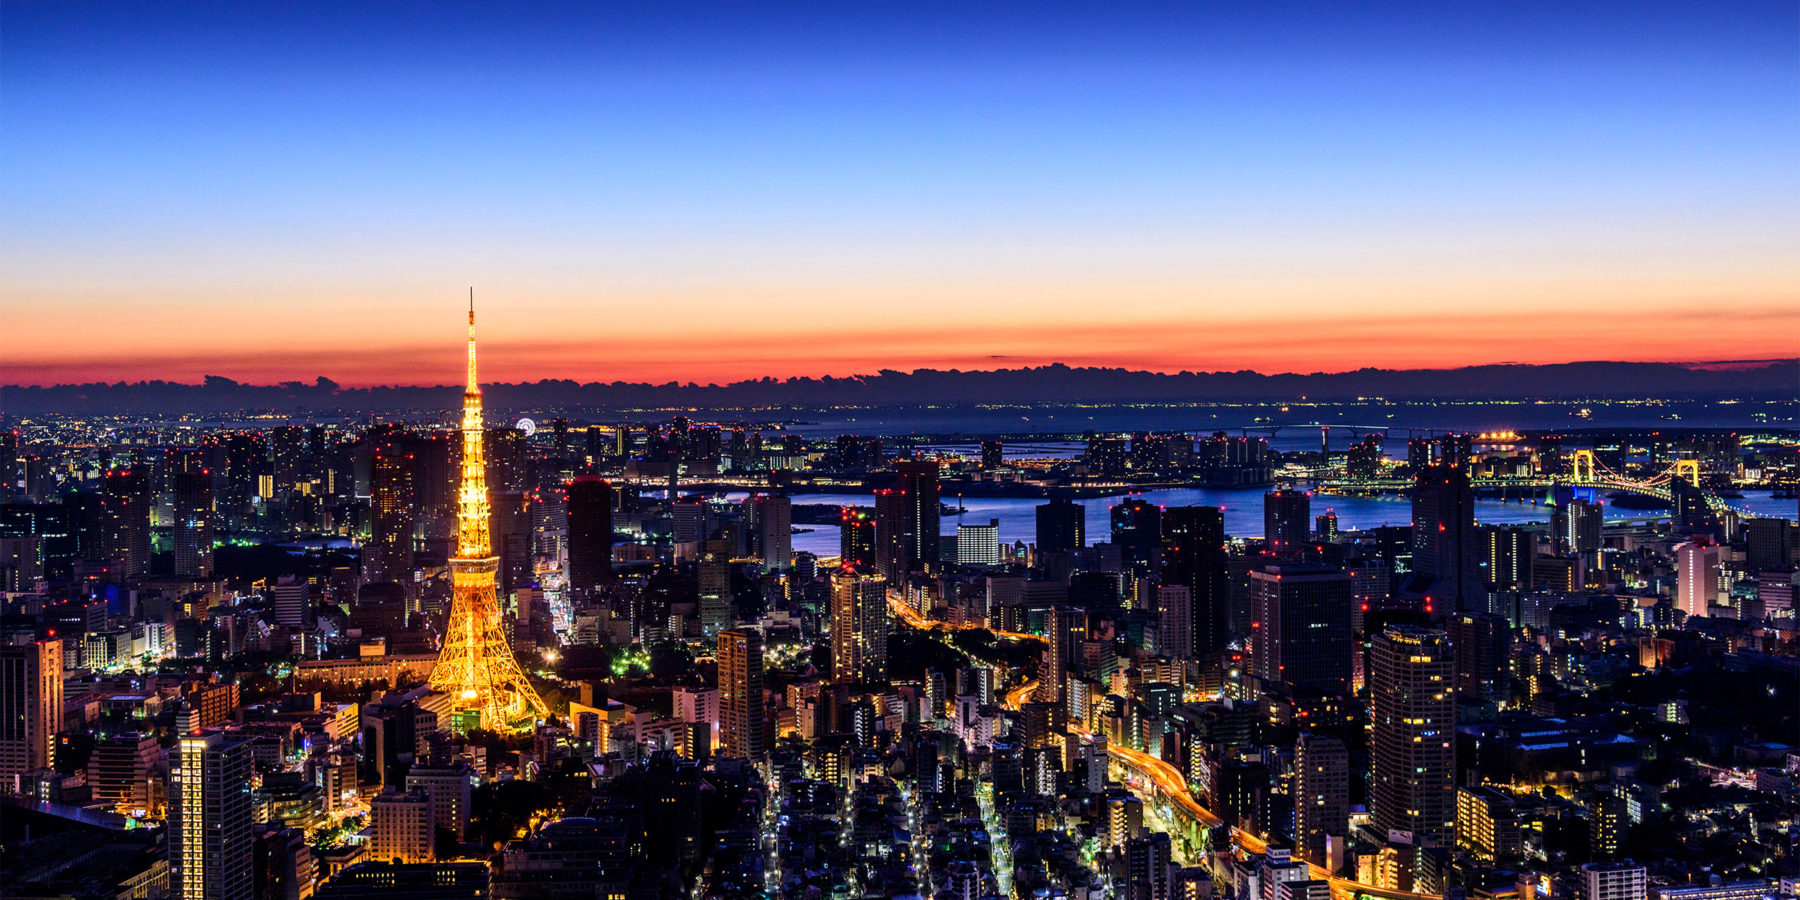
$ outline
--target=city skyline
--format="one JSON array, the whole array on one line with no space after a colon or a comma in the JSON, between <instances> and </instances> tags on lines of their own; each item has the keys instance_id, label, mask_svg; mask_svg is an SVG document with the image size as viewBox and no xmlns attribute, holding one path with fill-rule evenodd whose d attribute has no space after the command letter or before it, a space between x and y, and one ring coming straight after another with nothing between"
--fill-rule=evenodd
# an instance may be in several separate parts
<instances>
[{"instance_id":1,"label":"city skyline","mask_svg":"<svg viewBox=\"0 0 1800 900\"><path fill-rule=\"evenodd\" d=\"M1488 0L1380 4L498 3L13 0L0 8L0 897L188 900L1800 900L1800 183L1799 6Z\"/></svg>"},{"instance_id":2,"label":"city skyline","mask_svg":"<svg viewBox=\"0 0 1800 900\"><path fill-rule=\"evenodd\" d=\"M1573 17L1548 4L1329 10L1301 4L1245 10L1037 8L958 16L927 8L579 10L545 6L508 16L460 6L430 17L389 8L107 10L9 5L0 107L13 137L0 152L0 262L7 384L228 377L258 384L326 376L348 386L450 383L457 359L444 312L470 282L484 293L494 380L699 381L1061 363L1159 370L1299 372L1610 359L1685 362L1794 357L1798 271L1790 248L1800 119L1785 88L1798 60L1787 6L1755 4L1703 10L1594 6Z\"/></svg>"}]
</instances>

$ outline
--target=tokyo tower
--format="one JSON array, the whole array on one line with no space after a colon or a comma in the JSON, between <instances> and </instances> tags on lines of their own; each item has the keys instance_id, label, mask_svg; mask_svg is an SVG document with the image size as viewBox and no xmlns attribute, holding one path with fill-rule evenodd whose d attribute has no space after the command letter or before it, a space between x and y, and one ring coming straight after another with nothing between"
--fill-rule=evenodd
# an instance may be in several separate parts
<instances>
[{"instance_id":1,"label":"tokyo tower","mask_svg":"<svg viewBox=\"0 0 1800 900\"><path fill-rule=\"evenodd\" d=\"M524 730L531 727L534 719L548 714L547 708L516 661L505 634L495 584L499 560L493 553L489 535L490 508L486 484L483 446L484 424L477 374L473 293L470 289L467 377L462 426L463 444L459 496L457 553L449 562L453 585L452 608L443 644L428 686L451 695L453 729L462 733L477 727L496 730Z\"/></svg>"}]
</instances>

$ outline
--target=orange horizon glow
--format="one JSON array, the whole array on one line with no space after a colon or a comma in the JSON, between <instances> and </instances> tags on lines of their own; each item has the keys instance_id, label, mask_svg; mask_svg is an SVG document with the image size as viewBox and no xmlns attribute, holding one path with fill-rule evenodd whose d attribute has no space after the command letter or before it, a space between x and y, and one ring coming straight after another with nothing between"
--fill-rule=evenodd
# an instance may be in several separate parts
<instances>
[{"instance_id":1,"label":"orange horizon glow","mask_svg":"<svg viewBox=\"0 0 1800 900\"><path fill-rule=\"evenodd\" d=\"M1064 328L960 328L949 334L862 333L852 336L821 330L780 334L711 335L670 332L533 341L496 322L483 322L481 379L487 383L541 381L724 384L744 380L839 377L921 369L996 370L1059 364L1171 373L1251 370L1265 374L1341 372L1359 369L1443 369L1492 364L1551 364L1590 361L1651 362L1716 367L1798 358L1794 341L1763 316L1701 323L1686 317L1612 325L1604 342L1578 330L1561 336L1529 320L1514 325L1459 314L1424 323L1373 320L1280 324L1247 322L1213 325L1173 322ZM178 355L8 352L0 371L0 384L23 386L154 380L195 384L210 374L254 385L328 378L344 387L455 385L461 381L462 349L458 341L382 342L377 335L329 348L274 346L258 352L225 353L197 347ZM1725 346L1698 347L1693 329L1703 326Z\"/></svg>"}]
</instances>

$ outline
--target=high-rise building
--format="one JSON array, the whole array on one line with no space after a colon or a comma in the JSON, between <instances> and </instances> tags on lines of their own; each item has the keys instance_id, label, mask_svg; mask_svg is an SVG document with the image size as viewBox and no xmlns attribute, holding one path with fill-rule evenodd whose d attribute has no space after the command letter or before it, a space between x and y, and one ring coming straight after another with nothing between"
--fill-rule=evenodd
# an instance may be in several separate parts
<instances>
[{"instance_id":1,"label":"high-rise building","mask_svg":"<svg viewBox=\"0 0 1800 900\"><path fill-rule=\"evenodd\" d=\"M1499 589L1506 590L1519 588L1531 584L1533 562L1536 556L1536 535L1528 529L1511 526L1490 526L1479 526L1479 539L1485 571L1485 582Z\"/></svg>"},{"instance_id":2,"label":"high-rise building","mask_svg":"<svg viewBox=\"0 0 1800 900\"><path fill-rule=\"evenodd\" d=\"M172 476L173 547L175 575L204 580L212 574L214 537L213 514L213 480L210 470L175 471Z\"/></svg>"},{"instance_id":3,"label":"high-rise building","mask_svg":"<svg viewBox=\"0 0 1800 900\"><path fill-rule=\"evenodd\" d=\"M696 570L698 593L698 613L703 635L714 636L732 625L732 605L731 576L734 541L724 538L714 538L700 542L700 553Z\"/></svg>"},{"instance_id":4,"label":"high-rise building","mask_svg":"<svg viewBox=\"0 0 1800 900\"><path fill-rule=\"evenodd\" d=\"M941 518L939 472L937 462L929 460L908 460L895 463L898 480L896 488L877 492L876 503L878 552L877 569L892 581L899 582L906 574L936 566L939 555L938 543Z\"/></svg>"},{"instance_id":5,"label":"high-rise building","mask_svg":"<svg viewBox=\"0 0 1800 900\"><path fill-rule=\"evenodd\" d=\"M310 594L310 586L304 578L296 576L283 576L271 590L276 624L295 629L308 629L314 624L314 614Z\"/></svg>"},{"instance_id":6,"label":"high-rise building","mask_svg":"<svg viewBox=\"0 0 1800 900\"><path fill-rule=\"evenodd\" d=\"M0 502L9 501L22 492L24 477L24 461L20 452L20 433L15 429L0 430Z\"/></svg>"},{"instance_id":7,"label":"high-rise building","mask_svg":"<svg viewBox=\"0 0 1800 900\"><path fill-rule=\"evenodd\" d=\"M1088 441L1084 459L1090 474L1113 478L1124 477L1129 472L1129 441L1121 437L1095 437Z\"/></svg>"},{"instance_id":8,"label":"high-rise building","mask_svg":"<svg viewBox=\"0 0 1800 900\"><path fill-rule=\"evenodd\" d=\"M718 665L720 744L719 755L732 758L756 760L764 755L763 696L763 645L760 631L748 627L728 629L717 636L716 655Z\"/></svg>"},{"instance_id":9,"label":"high-rise building","mask_svg":"<svg viewBox=\"0 0 1800 900\"><path fill-rule=\"evenodd\" d=\"M1745 566L1747 571L1754 573L1792 570L1794 561L1794 523L1784 518L1753 518L1745 521L1744 526L1746 549Z\"/></svg>"},{"instance_id":10,"label":"high-rise building","mask_svg":"<svg viewBox=\"0 0 1800 900\"><path fill-rule=\"evenodd\" d=\"M589 596L612 575L612 558L614 492L609 482L594 476L582 476L570 483L567 490L568 586L578 596Z\"/></svg>"},{"instance_id":11,"label":"high-rise building","mask_svg":"<svg viewBox=\"0 0 1800 900\"><path fill-rule=\"evenodd\" d=\"M405 780L406 791L422 793L430 799L436 828L449 831L460 841L465 837L472 809L472 793L475 774L466 764L439 766L415 765L408 770Z\"/></svg>"},{"instance_id":12,"label":"high-rise building","mask_svg":"<svg viewBox=\"0 0 1800 900\"><path fill-rule=\"evenodd\" d=\"M1223 512L1219 507L1189 506L1161 510L1161 582L1166 585L1180 585L1188 588L1191 611L1186 645L1191 658L1214 661L1231 640L1228 626L1230 606L1229 558L1226 546Z\"/></svg>"},{"instance_id":13,"label":"high-rise building","mask_svg":"<svg viewBox=\"0 0 1800 900\"><path fill-rule=\"evenodd\" d=\"M1585 864L1581 868L1582 900L1645 900L1647 893L1647 867L1628 862L1598 862Z\"/></svg>"},{"instance_id":14,"label":"high-rise building","mask_svg":"<svg viewBox=\"0 0 1800 900\"><path fill-rule=\"evenodd\" d=\"M253 889L252 747L249 741L229 738L219 733L182 735L178 740L171 768L168 827L170 890L176 900L250 900Z\"/></svg>"},{"instance_id":15,"label":"high-rise building","mask_svg":"<svg viewBox=\"0 0 1800 900\"><path fill-rule=\"evenodd\" d=\"M1346 457L1346 473L1349 478L1362 480L1381 478L1383 459L1382 434L1372 433L1364 436L1349 447Z\"/></svg>"},{"instance_id":16,"label":"high-rise building","mask_svg":"<svg viewBox=\"0 0 1800 900\"><path fill-rule=\"evenodd\" d=\"M267 440L260 434L254 433L231 434L225 438L225 494L224 513L229 527L234 529L245 527L257 501L269 497L274 488L273 469L268 453Z\"/></svg>"},{"instance_id":17,"label":"high-rise building","mask_svg":"<svg viewBox=\"0 0 1800 900\"><path fill-rule=\"evenodd\" d=\"M1266 689L1280 688L1304 695L1341 695L1350 692L1352 675L1351 580L1347 572L1328 567L1302 564L1280 564L1249 572L1252 608L1251 653L1252 670L1263 682Z\"/></svg>"},{"instance_id":18,"label":"high-rise building","mask_svg":"<svg viewBox=\"0 0 1800 900\"><path fill-rule=\"evenodd\" d=\"M1158 634L1161 653L1173 659L1184 660L1193 658L1193 623L1194 609L1191 590L1186 585L1172 584L1158 585L1156 599L1159 618Z\"/></svg>"},{"instance_id":19,"label":"high-rise building","mask_svg":"<svg viewBox=\"0 0 1800 900\"><path fill-rule=\"evenodd\" d=\"M1111 541L1119 550L1122 570L1132 577L1147 577L1157 570L1162 539L1162 509L1139 498L1133 497L1113 506L1110 511Z\"/></svg>"},{"instance_id":20,"label":"high-rise building","mask_svg":"<svg viewBox=\"0 0 1800 900\"><path fill-rule=\"evenodd\" d=\"M1311 493L1292 489L1279 489L1264 493L1264 537L1270 551L1278 555L1291 555L1301 553L1311 541Z\"/></svg>"},{"instance_id":21,"label":"high-rise building","mask_svg":"<svg viewBox=\"0 0 1800 900\"><path fill-rule=\"evenodd\" d=\"M998 440L981 441L980 448L980 466L985 471L993 471L1001 468L1004 464L1003 443Z\"/></svg>"},{"instance_id":22,"label":"high-rise building","mask_svg":"<svg viewBox=\"0 0 1800 900\"><path fill-rule=\"evenodd\" d=\"M673 528L673 540L679 544L692 544L704 539L710 531L708 524L710 517L706 503L697 499L680 499L670 502L670 512Z\"/></svg>"},{"instance_id":23,"label":"high-rise building","mask_svg":"<svg viewBox=\"0 0 1800 900\"><path fill-rule=\"evenodd\" d=\"M959 523L957 530L957 565L997 567L1002 563L998 539L999 529L998 519L993 519L984 525Z\"/></svg>"},{"instance_id":24,"label":"high-rise building","mask_svg":"<svg viewBox=\"0 0 1800 900\"><path fill-rule=\"evenodd\" d=\"M1372 823L1381 837L1417 846L1431 842L1444 847L1453 833L1455 814L1455 666L1452 646L1444 632L1408 625L1391 625L1373 640L1369 681L1371 783L1370 808Z\"/></svg>"},{"instance_id":25,"label":"high-rise building","mask_svg":"<svg viewBox=\"0 0 1800 900\"><path fill-rule=\"evenodd\" d=\"M1068 551L1086 547L1085 533L1086 507L1067 497L1053 497L1046 503L1036 507L1036 546L1039 553Z\"/></svg>"},{"instance_id":26,"label":"high-rise building","mask_svg":"<svg viewBox=\"0 0 1800 900\"><path fill-rule=\"evenodd\" d=\"M1314 529L1318 540L1328 543L1333 543L1337 541L1339 534L1339 519L1334 510L1328 509L1325 513L1315 518L1314 523Z\"/></svg>"},{"instance_id":27,"label":"high-rise building","mask_svg":"<svg viewBox=\"0 0 1800 900\"><path fill-rule=\"evenodd\" d=\"M1433 466L1416 475L1412 493L1413 528L1412 553L1412 571L1429 582L1422 588L1434 613L1484 609L1486 593L1482 585L1474 518L1474 495L1468 476L1462 470L1443 466Z\"/></svg>"},{"instance_id":28,"label":"high-rise building","mask_svg":"<svg viewBox=\"0 0 1800 900\"><path fill-rule=\"evenodd\" d=\"M1058 704L1067 704L1069 676L1082 674L1083 668L1083 653L1088 633L1086 612L1080 608L1060 604L1051 607L1046 617L1046 643L1040 668L1043 685L1036 694L1037 699Z\"/></svg>"},{"instance_id":29,"label":"high-rise building","mask_svg":"<svg viewBox=\"0 0 1800 900\"><path fill-rule=\"evenodd\" d=\"M1455 655L1456 687L1458 697L1464 701L1506 701L1510 696L1508 671L1511 630L1509 621L1500 615L1476 613L1460 613L1449 616L1444 624Z\"/></svg>"},{"instance_id":30,"label":"high-rise building","mask_svg":"<svg viewBox=\"0 0 1800 900\"><path fill-rule=\"evenodd\" d=\"M96 743L88 761L86 777L94 801L109 804L114 811L127 815L146 816L152 813L151 781L153 769L162 753L154 733L127 732L113 735Z\"/></svg>"},{"instance_id":31,"label":"high-rise building","mask_svg":"<svg viewBox=\"0 0 1800 900\"><path fill-rule=\"evenodd\" d=\"M1717 601L1719 578L1719 547L1707 538L1699 537L1675 547L1677 584L1676 589L1676 607L1690 617L1703 617L1709 615L1709 607Z\"/></svg>"},{"instance_id":32,"label":"high-rise building","mask_svg":"<svg viewBox=\"0 0 1800 900\"><path fill-rule=\"evenodd\" d=\"M860 571L872 572L877 570L877 523L875 514L870 510L859 507L843 507L840 525L840 565Z\"/></svg>"},{"instance_id":33,"label":"high-rise building","mask_svg":"<svg viewBox=\"0 0 1800 900\"><path fill-rule=\"evenodd\" d=\"M1589 849L1592 858L1596 860L1618 859L1627 851L1629 830L1631 823L1627 799L1612 793L1602 793L1591 796L1585 803L1589 828Z\"/></svg>"},{"instance_id":34,"label":"high-rise building","mask_svg":"<svg viewBox=\"0 0 1800 900\"><path fill-rule=\"evenodd\" d=\"M100 510L104 519L103 531L107 558L119 562L118 576L121 580L142 578L150 572L150 467L141 463L108 471L104 479Z\"/></svg>"},{"instance_id":35,"label":"high-rise building","mask_svg":"<svg viewBox=\"0 0 1800 900\"><path fill-rule=\"evenodd\" d=\"M372 833L368 854L371 860L404 863L430 862L434 860L436 818L431 797L422 791L385 792L370 801Z\"/></svg>"},{"instance_id":36,"label":"high-rise building","mask_svg":"<svg viewBox=\"0 0 1800 900\"><path fill-rule=\"evenodd\" d=\"M410 587L414 568L414 524L417 495L410 458L395 444L383 441L374 447L371 458L370 537L362 552L366 580L396 582Z\"/></svg>"},{"instance_id":37,"label":"high-rise building","mask_svg":"<svg viewBox=\"0 0 1800 900\"><path fill-rule=\"evenodd\" d=\"M768 572L786 572L792 568L793 555L792 544L792 499L786 496L774 495L759 495L748 501L754 508L758 538L757 542L758 552L763 560L763 571Z\"/></svg>"},{"instance_id":38,"label":"high-rise building","mask_svg":"<svg viewBox=\"0 0 1800 900\"><path fill-rule=\"evenodd\" d=\"M1125 889L1122 900L1169 900L1170 878L1172 869L1171 840L1167 832L1156 831L1126 838L1123 849Z\"/></svg>"},{"instance_id":39,"label":"high-rise building","mask_svg":"<svg viewBox=\"0 0 1800 900\"><path fill-rule=\"evenodd\" d=\"M257 828L253 845L253 891L257 900L309 900L313 895L318 866L302 828L278 827Z\"/></svg>"},{"instance_id":40,"label":"high-rise building","mask_svg":"<svg viewBox=\"0 0 1800 900\"><path fill-rule=\"evenodd\" d=\"M1341 842L1349 832L1349 757L1344 743L1336 737L1307 733L1300 736L1295 748L1294 764L1295 854L1313 864L1328 865L1327 838L1336 838Z\"/></svg>"},{"instance_id":41,"label":"high-rise building","mask_svg":"<svg viewBox=\"0 0 1800 900\"><path fill-rule=\"evenodd\" d=\"M1600 503L1577 498L1571 501L1561 512L1561 520L1564 530L1558 539L1566 552L1581 553L1591 553L1597 551L1601 545L1603 507Z\"/></svg>"},{"instance_id":42,"label":"high-rise building","mask_svg":"<svg viewBox=\"0 0 1800 900\"><path fill-rule=\"evenodd\" d=\"M840 569L831 576L832 598L830 628L833 680L840 683L879 682L886 679L887 645L889 618L886 595L888 580L879 574L867 574L848 569Z\"/></svg>"},{"instance_id":43,"label":"high-rise building","mask_svg":"<svg viewBox=\"0 0 1800 900\"><path fill-rule=\"evenodd\" d=\"M63 730L64 701L63 682L63 644L52 639L35 643L0 645L0 783L32 770L50 767L54 762L55 736Z\"/></svg>"}]
</instances>

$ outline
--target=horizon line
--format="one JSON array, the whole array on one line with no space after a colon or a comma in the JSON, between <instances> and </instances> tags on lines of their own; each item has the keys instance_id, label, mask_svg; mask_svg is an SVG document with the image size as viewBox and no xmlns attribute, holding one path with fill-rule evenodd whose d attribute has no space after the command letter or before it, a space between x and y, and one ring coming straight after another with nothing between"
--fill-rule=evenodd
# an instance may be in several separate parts
<instances>
[{"instance_id":1,"label":"horizon line","mask_svg":"<svg viewBox=\"0 0 1800 900\"><path fill-rule=\"evenodd\" d=\"M587 380L551 375L528 381L490 381L485 384L527 386L549 382L571 382L578 385L702 388L728 388L771 381L775 383L845 381L882 378L890 373L899 375L938 374L974 375L1027 372L1058 368L1074 371L1104 371L1163 377L1249 376L1265 378L1345 376L1373 372L1400 374L1463 371L1488 368L1552 368L1564 366L1597 365L1671 366L1696 371L1724 368L1766 368L1787 364L1800 364L1800 356L1741 359L1689 360L1576 359L1557 362L1527 362L1505 361L1474 363L1459 366L1393 367L1368 366L1330 371L1320 370L1267 372L1255 369L1136 369L1118 365L1072 364L1059 361L1029 365L983 369L919 367L906 370L877 368L873 371L839 376L830 374L777 376L766 375L723 381ZM0 390L44 390L160 384L183 387L205 388L208 379L218 379L245 388L277 388L293 385L315 390L321 381L331 383L333 390L434 389L462 389L453 383L391 382L349 383L321 374L305 379L286 379L263 383L244 381L228 376L206 374L198 382L148 378L67 382L0 382Z\"/></svg>"}]
</instances>

